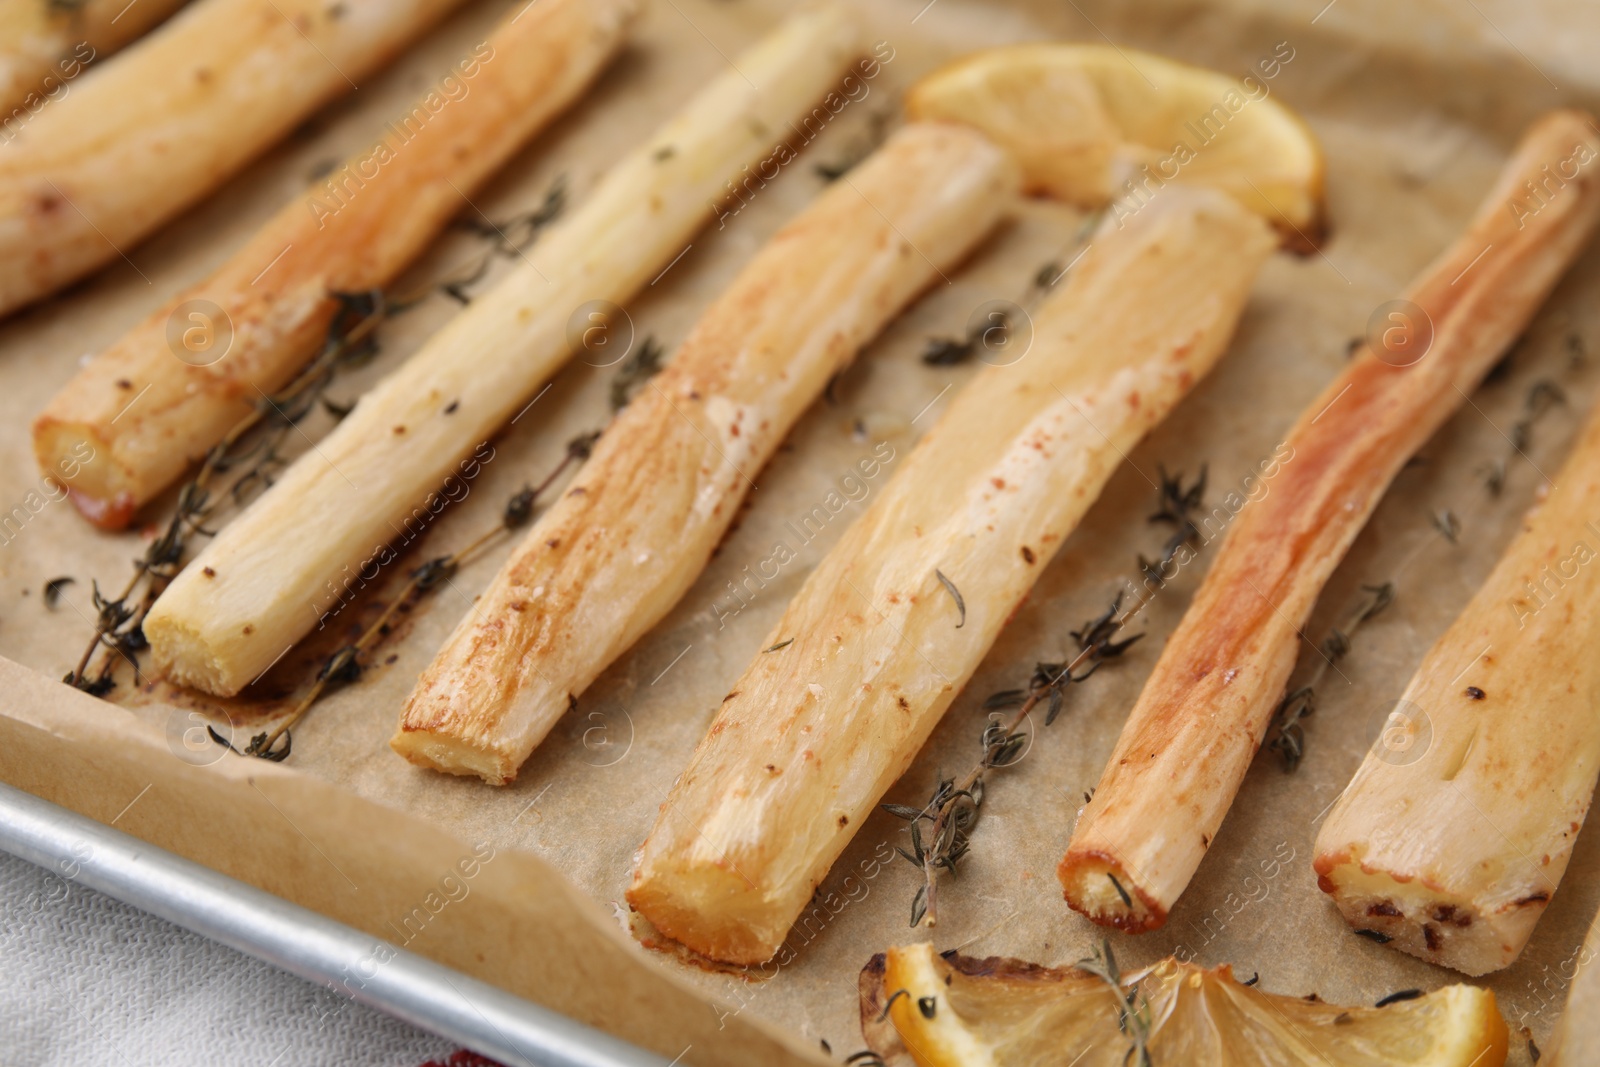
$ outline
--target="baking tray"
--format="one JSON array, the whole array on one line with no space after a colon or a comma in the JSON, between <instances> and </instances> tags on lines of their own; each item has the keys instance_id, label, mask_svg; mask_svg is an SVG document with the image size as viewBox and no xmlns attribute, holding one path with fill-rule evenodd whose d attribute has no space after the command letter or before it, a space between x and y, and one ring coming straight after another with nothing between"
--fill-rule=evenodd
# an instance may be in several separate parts
<instances>
[{"instance_id":1,"label":"baking tray","mask_svg":"<svg viewBox=\"0 0 1600 1067\"><path fill-rule=\"evenodd\" d=\"M1079 219L1038 202L889 328L838 386L838 405L816 404L770 467L719 556L680 606L599 681L506 790L410 771L383 747L404 692L463 607L439 600L409 618L387 665L317 707L283 766L189 751L196 711L164 694L125 711L59 685L82 636L88 576L121 582L138 538L91 536L63 506L44 510L0 556L0 780L219 873L671 1059L703 1064L817 1064L824 1038L838 1054L859 1047L852 979L869 954L903 938L914 872L885 862L866 902L852 903L775 979L762 983L640 949L617 909L632 854L711 713L805 574L859 510L848 511L724 631L710 622L743 564L756 564L791 511L822 500L863 449L854 430L890 437L903 457L968 371L930 371L917 360L928 337L959 334L975 306L1015 295ZM970 763L982 695L1016 685L1021 666L1059 657L1061 634L1099 610L1150 538L1148 472L1209 459L1218 497L1340 367L1371 312L1460 231L1522 127L1551 105L1600 105L1600 6L1573 0L1422 0L1402 7L1387 0L1011 0L858 0L874 31L898 50L863 109L848 112L723 229L715 223L629 313L671 348L760 243L820 191L813 164L840 162L916 75L971 47L1039 37L1115 42L1240 74L1287 39L1296 55L1272 90L1307 114L1328 152L1333 235L1318 256L1269 263L1231 353L1119 471L888 800L920 803L940 771ZM1362 582L1405 573L1396 607L1361 635L1346 689L1328 695L1309 727L1312 757L1293 777L1259 759L1218 841L1165 931L1115 941L1130 967L1185 948L1206 963L1261 964L1263 987L1355 1003L1457 977L1351 936L1309 875L1310 820L1333 799L1369 744L1375 715L1475 588L1535 495L1534 475L1518 466L1501 501L1468 514L1459 550L1422 552L1433 509L1481 500L1475 466L1500 454L1530 380L1555 371L1569 329L1600 351L1600 312L1586 296L1600 276L1600 253L1591 248L1535 324L1504 382L1476 393L1390 493L1330 585L1307 632L1320 637ZM144 276L123 264L0 327L0 504L20 499L35 479L24 426L82 354L100 349L170 293L208 272L326 161L350 153L492 24L502 7L475 3L132 255ZM1092 785L1161 642L1179 618L1198 571L1150 609L1150 634L1115 671L1106 670L987 800L983 841L947 897L938 946L1062 963L1081 957L1101 934L1064 909L1050 872L1083 790ZM559 175L578 200L600 172L792 5L781 0L653 0L630 49L582 102L474 201L495 218L535 205ZM558 376L537 411L496 444L502 456L421 552L448 550L492 520L506 496L607 410L607 376L576 365ZM1567 879L1517 966L1489 980L1513 1024L1547 1036L1571 982L1565 965L1600 898L1600 840L1581 835ZM462 902L452 902L410 941L395 930L485 840L498 848ZM385 326L383 360L338 391L345 401L414 348L453 310L443 301ZM1549 471L1600 383L1593 373L1564 382L1572 401L1539 427L1531 455ZM900 824L874 815L835 873L890 855ZM438 276L478 248L446 237L399 286ZM53 615L39 606L40 582L66 572L78 576ZM501 557L492 553L457 577L467 595L486 584ZM1261 863L1292 853L1279 878L1261 881Z\"/></svg>"},{"instance_id":2,"label":"baking tray","mask_svg":"<svg viewBox=\"0 0 1600 1067\"><path fill-rule=\"evenodd\" d=\"M12 787L0 783L0 848L70 881L98 891L361 1003L447 1038L510 1067L662 1067L666 1060L473 978L402 949Z\"/></svg>"}]
</instances>

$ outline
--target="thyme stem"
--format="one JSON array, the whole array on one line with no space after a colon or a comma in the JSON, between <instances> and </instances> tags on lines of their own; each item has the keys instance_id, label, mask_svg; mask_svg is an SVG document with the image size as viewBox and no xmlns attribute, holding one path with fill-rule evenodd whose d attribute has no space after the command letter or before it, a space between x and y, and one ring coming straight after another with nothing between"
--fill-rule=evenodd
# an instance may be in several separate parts
<instances>
[{"instance_id":1,"label":"thyme stem","mask_svg":"<svg viewBox=\"0 0 1600 1067\"><path fill-rule=\"evenodd\" d=\"M326 690L355 680L362 671L361 658L385 633L396 613L413 597L446 583L462 567L493 541L526 524L532 518L535 502L575 463L587 458L599 432L582 433L568 442L562 458L537 486L526 487L509 498L499 523L483 532L455 552L428 560L413 570L405 583L380 614L351 644L345 645L332 654L319 671L313 683L282 722L272 731L256 735L241 754L279 761L288 756L293 738L280 750L276 744L304 719Z\"/></svg>"},{"instance_id":2,"label":"thyme stem","mask_svg":"<svg viewBox=\"0 0 1600 1067\"><path fill-rule=\"evenodd\" d=\"M913 900L911 926L937 926L939 870L955 875L957 863L969 849L969 833L977 821L988 771L1014 764L1028 736L1019 730L1042 701L1048 703L1044 724L1050 726L1064 705L1066 686L1084 681L1105 662L1118 657L1143 635L1115 641L1116 636L1150 603L1150 597L1137 597L1125 607L1120 592L1107 610L1070 634L1077 643L1077 652L1065 663L1038 663L1026 690L1010 690L991 695L983 706L987 712L1016 705L1009 717L991 719L982 732L983 757L960 778L941 779L928 803L919 809L895 804L881 805L887 812L910 823L912 851L896 850L920 869L923 880ZM1156 590L1165 585L1164 573L1184 547L1199 537L1191 516L1201 505L1207 476L1203 467L1195 483L1188 487L1162 470L1158 509L1149 521L1171 524L1176 530L1165 543L1159 562L1138 558L1141 573ZM936 576L959 601L959 594L938 570ZM921 824L928 823L929 840L925 846Z\"/></svg>"},{"instance_id":3,"label":"thyme stem","mask_svg":"<svg viewBox=\"0 0 1600 1067\"><path fill-rule=\"evenodd\" d=\"M240 449L240 442L270 416L279 421L278 439L309 409L308 397L313 401L342 368L372 352L372 333L390 310L380 292L360 294L334 293L341 306L330 323L328 337L321 352L283 391L263 398L212 447L189 482L179 492L177 508L160 536L150 543L118 598L106 602L95 588L96 628L77 666L63 681L97 696L111 690L118 654L127 659L138 673L135 653L145 645L141 626L150 609L180 568L190 535L211 533L205 526L227 502L241 503L244 489L256 481L270 483L264 469L276 460L275 440L253 449ZM230 470L253 451L262 453L256 465L242 473L228 494L214 494L211 487L218 475ZM88 670L97 647L105 649L98 672L91 679ZM138 592L140 600L131 608L127 602Z\"/></svg>"},{"instance_id":4,"label":"thyme stem","mask_svg":"<svg viewBox=\"0 0 1600 1067\"><path fill-rule=\"evenodd\" d=\"M1100 979L1115 993L1118 1001L1118 1030L1129 1039L1130 1044L1122 1063L1142 1067L1152 1067L1152 1060L1148 1048L1153 1020L1148 1000L1142 997L1139 980L1124 988L1121 973L1108 939L1103 938L1093 957L1078 961L1077 968Z\"/></svg>"},{"instance_id":5,"label":"thyme stem","mask_svg":"<svg viewBox=\"0 0 1600 1067\"><path fill-rule=\"evenodd\" d=\"M1385 582L1374 586L1362 585L1363 595L1351 611L1342 627L1334 627L1319 646L1320 655L1304 685L1286 694L1274 715L1272 736L1265 746L1279 751L1283 758L1286 772L1296 770L1304 755L1305 739L1301 720L1313 713L1316 703L1316 690L1328 671L1349 654L1353 637L1361 626L1387 608L1394 600L1395 592L1392 582Z\"/></svg>"},{"instance_id":6,"label":"thyme stem","mask_svg":"<svg viewBox=\"0 0 1600 1067\"><path fill-rule=\"evenodd\" d=\"M999 317L970 325L966 334L962 338L945 337L929 338L921 359L928 366L954 366L968 361L984 342L985 335L996 328L1006 332L1015 325L1007 312L994 312ZM1014 307L1026 315L1064 278L1070 268L1070 263L1065 267L1057 260L1051 260L1035 270L1027 287ZM1084 248L1106 214L1103 209L1088 214L1059 254L1063 258Z\"/></svg>"},{"instance_id":7,"label":"thyme stem","mask_svg":"<svg viewBox=\"0 0 1600 1067\"><path fill-rule=\"evenodd\" d=\"M998 732L992 724L985 734L994 737L986 746L984 758L973 766L937 808L933 816L932 839L937 845L952 828L956 812L964 802L970 803L975 816L977 805L973 795L981 796L981 782L989 769L1008 765L1011 752L1003 751L1006 739L1013 738L1037 705L1074 677L1077 670L1089 661L1105 654L1107 643L1098 642L1085 645L1043 685L1035 686L1015 712ZM926 925L931 928L936 925L937 869L943 865L936 848L925 851L922 867L925 881ZM1111 633L1115 633L1131 619L1138 609L1136 604L1110 618ZM953 872L955 859L951 859L948 865Z\"/></svg>"}]
</instances>

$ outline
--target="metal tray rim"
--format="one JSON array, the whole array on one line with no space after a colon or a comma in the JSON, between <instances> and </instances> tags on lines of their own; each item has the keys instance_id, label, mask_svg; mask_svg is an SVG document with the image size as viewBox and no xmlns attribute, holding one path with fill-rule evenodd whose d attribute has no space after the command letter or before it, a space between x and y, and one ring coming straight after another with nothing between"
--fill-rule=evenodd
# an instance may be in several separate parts
<instances>
[{"instance_id":1,"label":"metal tray rim","mask_svg":"<svg viewBox=\"0 0 1600 1067\"><path fill-rule=\"evenodd\" d=\"M511 1067L661 1067L668 1061L594 1028L40 798L0 782L0 849L83 885L473 1050Z\"/></svg>"}]
</instances>

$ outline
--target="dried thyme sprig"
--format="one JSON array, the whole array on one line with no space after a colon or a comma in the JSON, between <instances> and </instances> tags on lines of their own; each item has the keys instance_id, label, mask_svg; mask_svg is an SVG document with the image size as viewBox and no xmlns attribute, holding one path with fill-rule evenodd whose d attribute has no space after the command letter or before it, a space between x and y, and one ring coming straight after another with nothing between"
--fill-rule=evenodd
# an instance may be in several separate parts
<instances>
[{"instance_id":1,"label":"dried thyme sprig","mask_svg":"<svg viewBox=\"0 0 1600 1067\"><path fill-rule=\"evenodd\" d=\"M179 490L176 511L161 534L148 546L120 596L107 600L94 585L95 631L76 668L62 681L99 697L113 690L118 659L126 660L139 678L138 653L148 647L141 625L156 600L180 569L192 535L212 536L208 523L226 506L240 507L273 484L274 475L288 462L279 450L289 431L320 405L337 418L351 410L326 398L326 390L341 372L366 364L378 353L376 329L385 318L416 306L437 289L465 302L464 287L482 276L495 255L520 255L522 250L510 235L521 234L523 245L532 240L559 215L565 204L565 179L557 177L539 207L504 224L463 223L463 228L494 238L497 242L467 275L425 284L405 296L391 297L376 289L358 292L329 292L337 307L329 323L322 349L286 387L270 396L262 392L251 410L207 453L194 477ZM224 493L215 487L220 476L239 472ZM96 650L103 650L98 670L89 671Z\"/></svg>"},{"instance_id":2,"label":"dried thyme sprig","mask_svg":"<svg viewBox=\"0 0 1600 1067\"><path fill-rule=\"evenodd\" d=\"M955 876L957 863L968 851L970 833L983 800L986 772L1015 763L1029 736L1020 729L1039 702L1048 701L1047 726L1063 708L1065 686L1087 679L1105 660L1118 657L1142 635L1120 642L1109 641L1132 614L1119 612L1123 596L1119 593L1108 610L1072 634L1080 649L1068 663L1037 663L1027 690L1010 690L992 695L982 706L987 712L1010 706L1018 707L1009 719L990 718L981 733L982 758L961 780L942 778L928 803L921 809L885 803L884 810L909 822L912 852L898 847L896 852L923 871L924 881L914 897L910 925L916 927L925 920L930 927L937 924L937 873L942 869ZM931 827L925 844L921 825L925 819Z\"/></svg>"},{"instance_id":3,"label":"dried thyme sprig","mask_svg":"<svg viewBox=\"0 0 1600 1067\"><path fill-rule=\"evenodd\" d=\"M1588 356L1584 339L1579 333L1569 332L1564 339L1564 344L1568 357L1568 368L1572 371L1581 371L1587 366Z\"/></svg>"},{"instance_id":4,"label":"dried thyme sprig","mask_svg":"<svg viewBox=\"0 0 1600 1067\"><path fill-rule=\"evenodd\" d=\"M912 902L910 926L936 925L938 872L944 870L955 876L957 864L970 848L970 834L977 821L989 771L1015 764L1029 736L1021 730L1033 709L1046 702L1045 726L1052 724L1064 707L1066 687L1086 680L1107 661L1118 658L1144 635L1113 640L1148 603L1148 598L1137 599L1125 609L1120 591L1105 611L1070 633L1077 650L1067 662L1037 663L1026 688L996 692L986 699L980 709L990 714L980 737L982 757L961 779L941 777L930 800L921 808L887 803L880 805L887 813L908 821L912 850L896 847L899 854L922 871L923 881ZM1198 529L1191 516L1201 507L1206 476L1204 466L1194 486L1184 486L1181 474L1173 478L1162 469L1158 509L1149 520L1176 526L1157 565L1139 557L1141 569L1169 566L1183 546L1198 538ZM997 717L1000 710L1015 707L1009 719ZM922 823L929 824L925 838Z\"/></svg>"},{"instance_id":5,"label":"dried thyme sprig","mask_svg":"<svg viewBox=\"0 0 1600 1067\"><path fill-rule=\"evenodd\" d=\"M967 332L962 338L929 338L921 359L928 366L955 366L969 361L979 349L987 345L991 335L997 331L1007 336L1014 325L1010 314L1002 309L990 312L987 320L969 324ZM1038 299L1052 288L1061 275L1060 265L1052 261L1037 270L1019 305L1026 309L1037 303Z\"/></svg>"},{"instance_id":6,"label":"dried thyme sprig","mask_svg":"<svg viewBox=\"0 0 1600 1067\"><path fill-rule=\"evenodd\" d=\"M1194 485L1184 486L1181 473L1176 477L1169 475L1164 466L1158 464L1158 509L1147 518L1150 522L1170 525L1175 529L1163 546L1162 554L1156 561L1149 561L1141 554L1138 559L1141 577L1159 590L1167 583L1166 570L1174 561L1182 548L1200 540L1200 531L1193 518L1201 507L1208 479L1208 464L1202 464Z\"/></svg>"},{"instance_id":7,"label":"dried thyme sprig","mask_svg":"<svg viewBox=\"0 0 1600 1067\"><path fill-rule=\"evenodd\" d=\"M1432 518L1433 525L1446 540L1453 544L1457 543L1461 530L1461 522L1452 509L1442 509L1435 512Z\"/></svg>"},{"instance_id":8,"label":"dried thyme sprig","mask_svg":"<svg viewBox=\"0 0 1600 1067\"><path fill-rule=\"evenodd\" d=\"M1553 408L1567 404L1566 391L1552 379L1542 378L1533 382L1524 398L1522 415L1510 430L1506 454L1501 458L1486 465L1483 469L1486 487L1492 496L1498 497L1504 488L1509 465L1518 455L1525 455L1532 442L1533 429ZM1581 351L1581 341L1575 351Z\"/></svg>"},{"instance_id":9,"label":"dried thyme sprig","mask_svg":"<svg viewBox=\"0 0 1600 1067\"><path fill-rule=\"evenodd\" d=\"M1120 1032L1130 1040L1130 1046L1123 1058L1123 1064L1135 1067L1152 1067L1152 1060L1147 1046L1151 1036L1152 1014L1148 1000L1143 997L1138 980L1124 988L1121 973L1108 939L1103 939L1094 956L1077 962L1076 968L1100 979L1114 992L1118 1000L1118 1027Z\"/></svg>"},{"instance_id":10,"label":"dried thyme sprig","mask_svg":"<svg viewBox=\"0 0 1600 1067\"><path fill-rule=\"evenodd\" d=\"M839 158L832 162L815 163L813 171L827 182L835 181L871 155L886 139L892 112L885 110L869 113L866 129L857 135Z\"/></svg>"},{"instance_id":11,"label":"dried thyme sprig","mask_svg":"<svg viewBox=\"0 0 1600 1067\"><path fill-rule=\"evenodd\" d=\"M1393 602L1395 591L1391 582L1373 586L1362 585L1363 596L1349 614L1343 627L1334 627L1319 646L1321 654L1305 684L1286 695L1275 713L1270 737L1265 746L1277 750L1283 756L1285 771L1294 771L1304 757L1305 739L1301 720L1315 712L1316 689L1328 671L1349 654L1353 637L1362 625L1383 611Z\"/></svg>"},{"instance_id":12,"label":"dried thyme sprig","mask_svg":"<svg viewBox=\"0 0 1600 1067\"><path fill-rule=\"evenodd\" d=\"M581 434L568 441L562 458L538 485L527 485L509 498L498 523L453 553L427 560L411 572L408 580L373 623L364 630L357 639L332 653L318 672L309 690L275 729L255 735L243 750L237 749L212 729L212 739L239 754L282 762L292 749L292 731L326 692L357 680L363 669L362 656L381 638L402 606L452 579L459 569L489 543L531 521L538 501L570 466L588 458L599 435L598 431ZM281 737L284 742L282 749L276 746Z\"/></svg>"},{"instance_id":13,"label":"dried thyme sprig","mask_svg":"<svg viewBox=\"0 0 1600 1067\"><path fill-rule=\"evenodd\" d=\"M1013 325L1005 311L992 312L990 321L969 325L966 335L960 338L929 338L922 358L922 363L932 366L954 366L968 361L983 343L986 335L995 330L1009 331ZM1057 260L1048 261L1034 272L1026 289L1017 303L1025 311L1031 311L1066 275L1074 256L1066 268ZM1061 255L1080 253L1103 217L1104 211L1097 211L1086 217Z\"/></svg>"},{"instance_id":14,"label":"dried thyme sprig","mask_svg":"<svg viewBox=\"0 0 1600 1067\"><path fill-rule=\"evenodd\" d=\"M610 402L613 412L619 411L630 402L636 390L661 370L665 349L653 336L647 336L620 364L610 386Z\"/></svg>"},{"instance_id":15,"label":"dried thyme sprig","mask_svg":"<svg viewBox=\"0 0 1600 1067\"><path fill-rule=\"evenodd\" d=\"M470 304L472 299L466 288L483 279L496 258L515 258L521 256L525 247L537 239L543 230L559 218L566 205L566 183L564 175L558 175L547 189L544 199L538 207L500 222L463 216L455 223L455 227L492 241L491 246L470 266L454 277L437 284L440 290L464 306Z\"/></svg>"},{"instance_id":16,"label":"dried thyme sprig","mask_svg":"<svg viewBox=\"0 0 1600 1067\"><path fill-rule=\"evenodd\" d=\"M137 653L147 647L141 626L152 605L179 570L192 535L211 535L207 525L225 506L243 506L255 492L270 486L275 472L282 462L278 449L287 434L312 408L339 371L368 361L376 352L374 329L391 309L380 291L333 294L339 305L331 321L322 350L290 384L273 396L262 394L252 409L206 455L194 477L179 491L176 509L162 533L149 544L119 596L108 599L94 582L95 631L76 668L62 680L93 695L103 695L115 687L114 674L119 658L127 660L139 676ZM242 470L224 493L214 488L219 477ZM96 650L103 650L98 670L89 671Z\"/></svg>"},{"instance_id":17,"label":"dried thyme sprig","mask_svg":"<svg viewBox=\"0 0 1600 1067\"><path fill-rule=\"evenodd\" d=\"M42 598L47 609L54 610L58 603L61 591L68 585L77 583L73 576L60 576L49 580L43 585Z\"/></svg>"}]
</instances>

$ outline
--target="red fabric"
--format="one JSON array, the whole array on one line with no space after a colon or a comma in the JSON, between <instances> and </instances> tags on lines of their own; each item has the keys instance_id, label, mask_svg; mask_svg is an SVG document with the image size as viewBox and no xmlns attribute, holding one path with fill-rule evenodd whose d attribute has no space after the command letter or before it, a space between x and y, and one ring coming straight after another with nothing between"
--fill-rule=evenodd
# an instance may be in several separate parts
<instances>
[{"instance_id":1,"label":"red fabric","mask_svg":"<svg viewBox=\"0 0 1600 1067\"><path fill-rule=\"evenodd\" d=\"M503 1065L468 1050L463 1049L452 1053L444 1063L430 1060L420 1067L503 1067Z\"/></svg>"}]
</instances>

